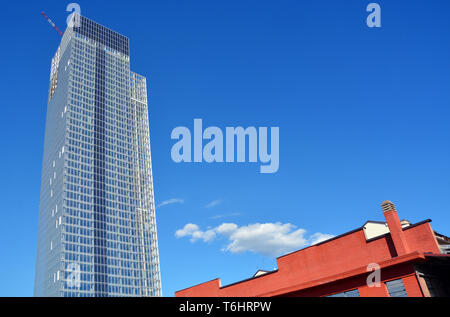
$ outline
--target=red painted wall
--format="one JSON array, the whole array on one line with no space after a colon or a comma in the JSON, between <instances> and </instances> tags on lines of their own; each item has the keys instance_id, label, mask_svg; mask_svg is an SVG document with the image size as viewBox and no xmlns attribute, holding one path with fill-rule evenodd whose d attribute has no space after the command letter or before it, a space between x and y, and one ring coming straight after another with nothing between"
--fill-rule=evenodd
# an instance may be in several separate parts
<instances>
[{"instance_id":1,"label":"red painted wall","mask_svg":"<svg viewBox=\"0 0 450 317\"><path fill-rule=\"evenodd\" d=\"M404 233L408 243L409 247L412 251L416 250L422 252L430 252L439 254L440 250L432 228L430 223L424 223L424 224L410 228L405 228Z\"/></svg>"}]
</instances>

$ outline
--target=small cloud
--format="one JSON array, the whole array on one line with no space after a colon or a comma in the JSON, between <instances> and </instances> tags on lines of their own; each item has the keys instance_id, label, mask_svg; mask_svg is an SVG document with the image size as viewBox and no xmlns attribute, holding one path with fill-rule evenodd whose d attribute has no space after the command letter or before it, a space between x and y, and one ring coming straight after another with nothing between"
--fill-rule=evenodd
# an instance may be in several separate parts
<instances>
[{"instance_id":1,"label":"small cloud","mask_svg":"<svg viewBox=\"0 0 450 317\"><path fill-rule=\"evenodd\" d=\"M182 199L177 198L174 198L167 200L160 203L156 208L159 208L166 205L179 203L180 204L184 203L184 200Z\"/></svg>"},{"instance_id":2,"label":"small cloud","mask_svg":"<svg viewBox=\"0 0 450 317\"><path fill-rule=\"evenodd\" d=\"M218 200L215 200L209 203L204 207L206 208L211 208L216 206L222 203L222 200L220 199L216 199Z\"/></svg>"},{"instance_id":3,"label":"small cloud","mask_svg":"<svg viewBox=\"0 0 450 317\"><path fill-rule=\"evenodd\" d=\"M328 234L323 234L319 232L317 233L315 233L309 237L310 244L313 245L314 245L332 238L334 237L334 235Z\"/></svg>"},{"instance_id":4,"label":"small cloud","mask_svg":"<svg viewBox=\"0 0 450 317\"><path fill-rule=\"evenodd\" d=\"M242 214L238 213L231 213L229 214L225 214L212 216L211 219L218 219L232 217L240 216Z\"/></svg>"},{"instance_id":5,"label":"small cloud","mask_svg":"<svg viewBox=\"0 0 450 317\"><path fill-rule=\"evenodd\" d=\"M188 223L181 229L177 230L175 234L177 238L186 236L191 235L196 231L200 230L199 229L198 225L190 223Z\"/></svg>"},{"instance_id":6,"label":"small cloud","mask_svg":"<svg viewBox=\"0 0 450 317\"><path fill-rule=\"evenodd\" d=\"M203 240L204 242L208 242L215 238L216 234L214 230L210 229L211 230L202 231L199 229L198 225L190 223L185 225L182 229L180 229L175 232L175 236L178 238L189 236L191 236L190 242L194 242L198 240Z\"/></svg>"},{"instance_id":7,"label":"small cloud","mask_svg":"<svg viewBox=\"0 0 450 317\"><path fill-rule=\"evenodd\" d=\"M228 244L221 250L235 253L252 252L268 256L275 257L288 253L333 237L334 236L328 234L316 233L306 237L306 229L297 228L293 225L289 223L283 224L279 222L275 223L260 223L250 224L246 226L239 226L233 223L224 223L214 228L203 231L195 224L186 224L183 229L178 230L175 234L177 238L191 236L190 242L194 242L201 239L205 242L210 242L219 236L224 237L228 239Z\"/></svg>"}]
</instances>

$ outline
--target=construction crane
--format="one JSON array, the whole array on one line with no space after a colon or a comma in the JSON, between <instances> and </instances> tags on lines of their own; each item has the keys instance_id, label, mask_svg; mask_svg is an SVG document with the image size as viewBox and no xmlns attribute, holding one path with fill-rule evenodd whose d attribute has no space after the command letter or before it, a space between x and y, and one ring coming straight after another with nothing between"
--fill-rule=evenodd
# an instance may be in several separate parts
<instances>
[{"instance_id":1,"label":"construction crane","mask_svg":"<svg viewBox=\"0 0 450 317\"><path fill-rule=\"evenodd\" d=\"M46 12L42 11L41 14L50 24L60 35L61 36L63 36L63 33L52 21L45 13Z\"/></svg>"}]
</instances>

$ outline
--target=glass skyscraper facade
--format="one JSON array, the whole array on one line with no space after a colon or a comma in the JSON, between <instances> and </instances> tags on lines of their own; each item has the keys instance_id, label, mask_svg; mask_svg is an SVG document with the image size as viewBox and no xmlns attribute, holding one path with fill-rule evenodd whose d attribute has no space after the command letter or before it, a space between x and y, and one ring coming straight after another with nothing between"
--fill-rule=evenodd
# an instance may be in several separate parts
<instances>
[{"instance_id":1,"label":"glass skyscraper facade","mask_svg":"<svg viewBox=\"0 0 450 317\"><path fill-rule=\"evenodd\" d=\"M128 38L82 16L73 16L79 19L74 25L67 28L51 64L50 83L47 111L41 185L35 282L34 296L96 297L115 296L161 296L161 287L150 148L146 78L130 71L129 44Z\"/></svg>"}]
</instances>

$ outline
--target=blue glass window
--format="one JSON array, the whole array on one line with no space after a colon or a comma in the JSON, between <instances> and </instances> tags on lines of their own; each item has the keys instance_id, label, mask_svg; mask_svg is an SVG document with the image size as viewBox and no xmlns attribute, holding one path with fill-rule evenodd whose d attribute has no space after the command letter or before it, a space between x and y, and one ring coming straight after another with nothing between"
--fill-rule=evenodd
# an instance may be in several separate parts
<instances>
[{"instance_id":1,"label":"blue glass window","mask_svg":"<svg viewBox=\"0 0 450 317\"><path fill-rule=\"evenodd\" d=\"M389 294L392 297L407 297L407 295L404 284L401 278L396 280L390 281L385 283L387 287Z\"/></svg>"}]
</instances>

